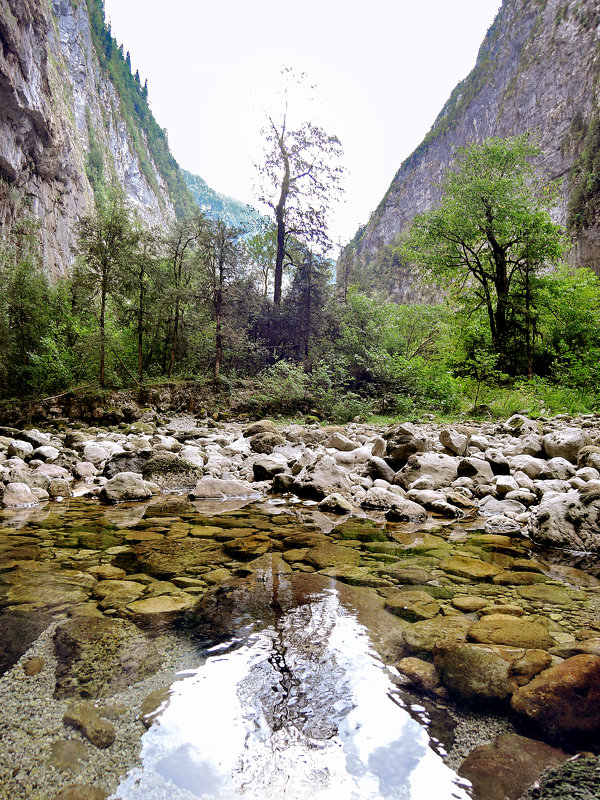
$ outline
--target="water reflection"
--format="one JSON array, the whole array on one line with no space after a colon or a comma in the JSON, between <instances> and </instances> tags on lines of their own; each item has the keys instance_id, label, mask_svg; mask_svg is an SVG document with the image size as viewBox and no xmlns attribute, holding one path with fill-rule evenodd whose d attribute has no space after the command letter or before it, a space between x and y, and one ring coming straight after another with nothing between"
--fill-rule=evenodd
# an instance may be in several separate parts
<instances>
[{"instance_id":1,"label":"water reflection","mask_svg":"<svg viewBox=\"0 0 600 800\"><path fill-rule=\"evenodd\" d=\"M238 637L221 643L206 651L201 665L174 684L167 708L143 738L142 767L131 771L113 796L128 800L156 797L183 798L234 798L303 800L309 797L319 800L424 800L468 797L453 773L430 748L427 732L390 698L395 689L367 634L353 612L343 605L336 589L332 587L299 596L293 576L268 577L264 596L272 596L270 621L260 631L247 625L248 615Z\"/></svg>"}]
</instances>

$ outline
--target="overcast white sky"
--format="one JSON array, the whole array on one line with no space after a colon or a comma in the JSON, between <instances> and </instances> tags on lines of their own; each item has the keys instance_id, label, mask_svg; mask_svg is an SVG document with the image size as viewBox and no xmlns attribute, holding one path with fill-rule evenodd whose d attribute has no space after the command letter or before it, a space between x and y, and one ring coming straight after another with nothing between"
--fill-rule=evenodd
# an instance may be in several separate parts
<instances>
[{"instance_id":1,"label":"overcast white sky","mask_svg":"<svg viewBox=\"0 0 600 800\"><path fill-rule=\"evenodd\" d=\"M105 0L106 14L116 38L131 53L132 67L148 80L150 105L159 124L168 130L171 151L182 167L203 177L215 189L256 206L254 164L261 159L262 143L259 132L266 112L277 113L281 105L278 76L284 66L306 74L317 87L312 105L298 105L299 116L307 115L341 140L345 151L346 180L344 201L335 210L330 231L345 244L379 203L400 164L422 140L456 83L467 75L474 64L479 46L502 2L498 0L302 0Z\"/></svg>"}]
</instances>

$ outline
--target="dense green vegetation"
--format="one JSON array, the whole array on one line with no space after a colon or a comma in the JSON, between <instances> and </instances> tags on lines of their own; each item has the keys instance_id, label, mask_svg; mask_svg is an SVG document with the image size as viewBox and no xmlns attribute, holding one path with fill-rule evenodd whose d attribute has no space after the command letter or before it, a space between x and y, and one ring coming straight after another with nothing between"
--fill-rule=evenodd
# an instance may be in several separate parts
<instances>
[{"instance_id":1,"label":"dense green vegetation","mask_svg":"<svg viewBox=\"0 0 600 800\"><path fill-rule=\"evenodd\" d=\"M129 53L124 54L123 47L118 44L105 20L103 0L86 0L90 17L92 37L100 65L115 86L121 102L121 113L127 125L129 135L136 151L143 174L160 199L162 195L153 166L155 165L166 184L170 198L179 217L184 216L195 204L177 163L170 152L166 132L157 123L148 105L148 88L146 82L142 85L138 71L132 73ZM93 149L93 142L90 136L90 157ZM88 156L88 176L90 167ZM90 178L95 191L96 186Z\"/></svg>"},{"instance_id":2,"label":"dense green vegetation","mask_svg":"<svg viewBox=\"0 0 600 800\"><path fill-rule=\"evenodd\" d=\"M534 151L525 140L492 140L459 154L458 171L448 175L443 206L418 220L401 256L413 252L428 282L449 280L448 300L440 305L399 305L349 283L341 296L333 280L333 264L304 241L292 237L288 244L290 259L280 304L273 302L274 225L250 233L195 211L162 232L145 230L119 191L110 186L97 196L97 209L79 225L79 253L73 277L51 285L42 271L38 225L22 197L20 214L2 223L0 257L0 384L2 398L52 395L76 386L128 387L165 380L189 380L205 387L236 411L255 414L309 414L339 422L370 414L419 418L425 413L439 415L579 412L596 408L600 399L600 281L592 271L561 266L548 270L548 259L561 253L560 232L551 224L535 191L527 164ZM468 166L478 162L476 181L468 181ZM482 212L473 198L477 196L488 204ZM463 256L468 250L478 255L474 263ZM395 267L392 259L388 265L391 281ZM2 183L1 192L16 192Z\"/></svg>"}]
</instances>

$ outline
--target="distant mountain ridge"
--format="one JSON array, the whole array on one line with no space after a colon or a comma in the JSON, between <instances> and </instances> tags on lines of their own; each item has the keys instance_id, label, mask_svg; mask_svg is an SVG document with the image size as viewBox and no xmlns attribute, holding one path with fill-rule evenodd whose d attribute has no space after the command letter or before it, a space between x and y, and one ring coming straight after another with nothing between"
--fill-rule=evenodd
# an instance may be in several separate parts
<instances>
[{"instance_id":1,"label":"distant mountain ridge","mask_svg":"<svg viewBox=\"0 0 600 800\"><path fill-rule=\"evenodd\" d=\"M229 225L252 229L260 227L266 218L253 207L238 200L227 196L209 187L204 179L185 170L182 170L183 177L197 204L210 218L221 219Z\"/></svg>"},{"instance_id":2,"label":"distant mountain ridge","mask_svg":"<svg viewBox=\"0 0 600 800\"><path fill-rule=\"evenodd\" d=\"M600 12L597 0L505 0L482 43L474 70L456 86L424 140L400 167L378 207L341 254L336 271L342 289L355 282L369 289L383 290L402 302L425 300L422 289L415 286L409 266L400 261L397 242L416 214L426 211L440 202L439 183L452 163L457 148L492 136L507 137L531 131L543 150L536 166L546 178L560 180L562 201L554 211L554 220L568 227L573 239L572 262L600 270Z\"/></svg>"}]
</instances>

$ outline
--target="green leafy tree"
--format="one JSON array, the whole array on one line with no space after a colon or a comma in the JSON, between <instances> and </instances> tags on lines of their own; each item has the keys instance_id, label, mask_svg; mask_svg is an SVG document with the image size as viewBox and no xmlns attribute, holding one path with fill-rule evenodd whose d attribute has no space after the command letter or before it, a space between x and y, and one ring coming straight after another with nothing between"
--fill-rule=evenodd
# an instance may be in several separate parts
<instances>
[{"instance_id":1,"label":"green leafy tree","mask_svg":"<svg viewBox=\"0 0 600 800\"><path fill-rule=\"evenodd\" d=\"M78 250L81 259L77 276L80 286L91 302L97 304L97 320L99 336L99 382L102 387L106 384L106 363L108 307L109 299L119 292L131 263L136 259L141 230L134 223L132 213L121 191L114 188L110 192L106 202L98 206L94 212L81 218L78 227Z\"/></svg>"},{"instance_id":2,"label":"green leafy tree","mask_svg":"<svg viewBox=\"0 0 600 800\"><path fill-rule=\"evenodd\" d=\"M468 316L481 308L487 317L492 345L502 368L511 364L509 349L522 346L523 342L515 342L513 334L518 319L522 323L526 348L531 349L531 320L535 303L533 278L545 265L555 263L562 257L564 246L560 227L552 222L548 211L556 197L555 188L540 181L531 162L541 152L525 135L510 139L491 138L458 151L455 168L448 172L442 184L443 196L439 207L415 218L402 250L404 259L416 264L449 290L451 296Z\"/></svg>"},{"instance_id":3,"label":"green leafy tree","mask_svg":"<svg viewBox=\"0 0 600 800\"><path fill-rule=\"evenodd\" d=\"M223 318L227 301L237 280L241 277L244 255L242 238L243 229L233 226L229 226L221 220L207 220L204 225L202 235L199 242L199 256L204 274L204 285L207 299L212 311L215 328L215 340L213 370L214 380L218 382L223 361Z\"/></svg>"}]
</instances>

